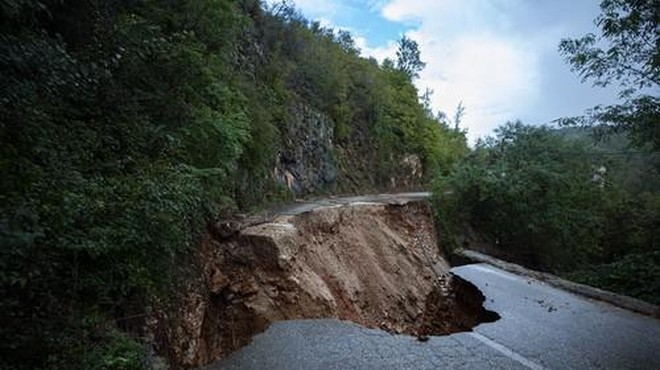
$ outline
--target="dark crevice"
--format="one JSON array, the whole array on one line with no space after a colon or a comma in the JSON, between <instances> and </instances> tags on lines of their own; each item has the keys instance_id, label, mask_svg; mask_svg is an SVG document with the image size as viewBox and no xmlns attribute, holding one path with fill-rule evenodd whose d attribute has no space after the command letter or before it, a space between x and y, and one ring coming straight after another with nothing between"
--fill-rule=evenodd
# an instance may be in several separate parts
<instances>
[{"instance_id":1,"label":"dark crevice","mask_svg":"<svg viewBox=\"0 0 660 370\"><path fill-rule=\"evenodd\" d=\"M446 335L458 332L469 331L474 327L482 323L494 322L501 317L496 313L485 309L483 305L485 297L475 285L458 276L451 274L448 278L448 283L440 284L427 296L426 307L417 336L438 335Z\"/></svg>"}]
</instances>

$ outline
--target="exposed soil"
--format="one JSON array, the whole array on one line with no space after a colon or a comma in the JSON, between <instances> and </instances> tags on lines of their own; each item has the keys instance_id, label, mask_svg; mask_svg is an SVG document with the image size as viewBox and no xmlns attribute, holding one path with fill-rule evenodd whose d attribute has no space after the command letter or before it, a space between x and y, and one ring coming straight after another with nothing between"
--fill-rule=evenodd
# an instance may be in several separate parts
<instances>
[{"instance_id":1,"label":"exposed soil","mask_svg":"<svg viewBox=\"0 0 660 370\"><path fill-rule=\"evenodd\" d=\"M248 227L233 234L209 234L203 245L205 288L192 289L180 312L177 328L167 334L167 341L175 361L182 367L200 366L224 357L249 342L253 336L277 320L312 318L337 318L352 321L364 326L413 335L424 341L428 335L439 335L468 330L481 322L497 320L497 314L483 310L484 297L473 285L449 273L449 266L439 250L430 212L425 202L412 202L404 205L364 204L323 208L295 216L280 216L269 222Z\"/></svg>"}]
</instances>

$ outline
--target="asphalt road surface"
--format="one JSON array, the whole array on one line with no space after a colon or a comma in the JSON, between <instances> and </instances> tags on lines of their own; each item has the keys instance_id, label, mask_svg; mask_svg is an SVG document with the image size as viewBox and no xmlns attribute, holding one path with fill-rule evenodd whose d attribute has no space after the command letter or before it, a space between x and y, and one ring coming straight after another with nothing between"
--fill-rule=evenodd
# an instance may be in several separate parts
<instances>
[{"instance_id":1,"label":"asphalt road surface","mask_svg":"<svg viewBox=\"0 0 660 370\"><path fill-rule=\"evenodd\" d=\"M410 193L387 194L369 195L365 195L350 197L345 197L327 198L316 200L301 202L282 206L273 210L273 213L279 215L293 215L302 213L325 207L334 207L360 203L402 204L412 201L417 201L429 198L431 194L430 192L408 192Z\"/></svg>"},{"instance_id":2,"label":"asphalt road surface","mask_svg":"<svg viewBox=\"0 0 660 370\"><path fill-rule=\"evenodd\" d=\"M486 296L485 307L496 312L502 317L498 321L477 326L473 331L443 336L432 337L425 343L406 335L393 335L380 330L364 328L352 323L330 319L275 322L266 332L255 336L252 343L207 369L429 369L449 368L456 369L660 369L660 321L554 288L539 281L515 275L485 264L474 264L453 268L453 272L475 284Z\"/></svg>"}]
</instances>

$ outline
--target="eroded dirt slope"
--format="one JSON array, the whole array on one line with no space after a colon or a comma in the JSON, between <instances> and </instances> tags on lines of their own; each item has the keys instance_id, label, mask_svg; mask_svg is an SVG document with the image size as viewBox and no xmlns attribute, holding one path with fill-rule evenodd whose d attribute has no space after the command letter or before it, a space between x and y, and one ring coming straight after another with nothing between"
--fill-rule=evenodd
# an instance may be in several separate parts
<instances>
[{"instance_id":1,"label":"eroded dirt slope","mask_svg":"<svg viewBox=\"0 0 660 370\"><path fill-rule=\"evenodd\" d=\"M426 202L412 202L404 205L394 205L365 203L323 208L298 215L280 216L270 222L248 227L228 238L206 237L203 249L205 288L191 292L181 310L179 324L168 334L170 351L178 364L186 367L203 365L223 357L247 343L253 335L266 329L269 324L277 320L334 317L352 321L368 327L379 327L393 332L417 335L422 339L431 334L445 334L470 328L485 319L482 307L483 296L466 282L457 280L448 273L449 266L437 248L436 234Z\"/></svg>"}]
</instances>

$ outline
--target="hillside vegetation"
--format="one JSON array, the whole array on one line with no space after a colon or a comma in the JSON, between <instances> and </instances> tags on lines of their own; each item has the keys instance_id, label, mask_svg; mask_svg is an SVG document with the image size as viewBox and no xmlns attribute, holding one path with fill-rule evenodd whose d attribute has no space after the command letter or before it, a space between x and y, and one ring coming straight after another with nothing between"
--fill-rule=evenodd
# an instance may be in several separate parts
<instances>
[{"instance_id":1,"label":"hillside vegetation","mask_svg":"<svg viewBox=\"0 0 660 370\"><path fill-rule=\"evenodd\" d=\"M447 245L478 248L489 245L489 251L532 267L555 272L574 280L660 304L660 120L660 35L657 31L658 9L656 0L601 0L601 12L595 21L600 33L561 41L559 49L573 70L596 87L613 86L620 88L619 103L593 107L582 116L559 119L562 129L527 126L519 122L510 122L500 127L492 137L478 143L474 151L450 175L438 177L436 193L438 221Z\"/></svg>"},{"instance_id":2,"label":"hillside vegetation","mask_svg":"<svg viewBox=\"0 0 660 370\"><path fill-rule=\"evenodd\" d=\"M422 64L415 44L402 38L399 60L382 63L360 57L350 34L326 29L303 19L294 9L280 5L266 11L259 0L111 1L11 0L0 2L0 154L1 161L0 268L1 321L0 362L2 368L126 369L147 366L141 328L152 301L167 302L192 267L199 236L219 215L256 208L297 195L330 191L344 192L382 189L395 184L405 158L417 158L424 174L407 186L421 186L436 174L449 172L451 164L467 152L463 133L451 130L419 103L418 92L411 81ZM301 115L327 133L323 165L330 169L309 187L289 188L283 167L299 165L296 161L315 152L296 154L300 136L308 138L312 150L318 146L299 126Z\"/></svg>"},{"instance_id":3,"label":"hillside vegetation","mask_svg":"<svg viewBox=\"0 0 660 370\"><path fill-rule=\"evenodd\" d=\"M660 182L660 156L627 147L625 137L617 136L595 145L590 130L564 130L527 126L517 122L500 127L495 136L479 143L473 152L450 175L439 178L436 184L436 204L438 223L442 227L445 245L457 248L483 248L471 233L476 232L491 247L486 251L537 269L555 272L574 280L660 304L660 194L657 189Z\"/></svg>"}]
</instances>

